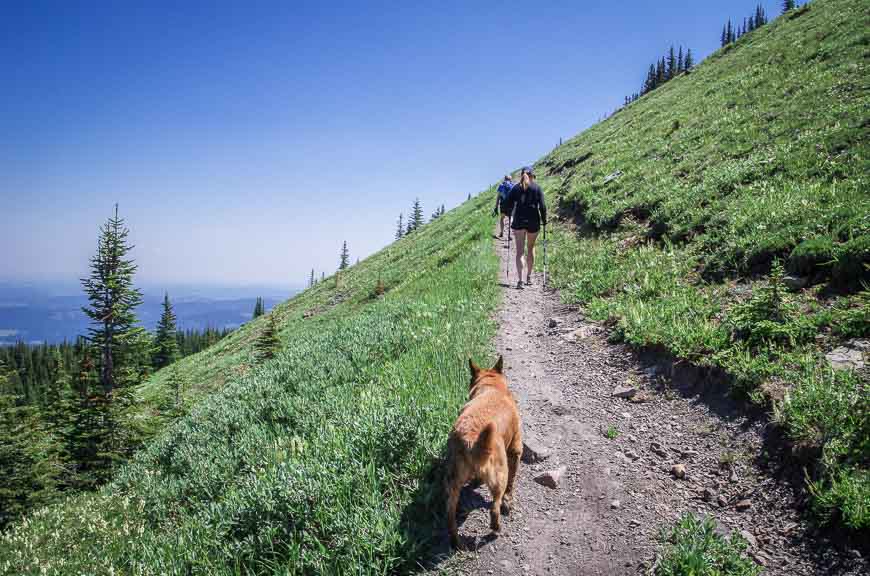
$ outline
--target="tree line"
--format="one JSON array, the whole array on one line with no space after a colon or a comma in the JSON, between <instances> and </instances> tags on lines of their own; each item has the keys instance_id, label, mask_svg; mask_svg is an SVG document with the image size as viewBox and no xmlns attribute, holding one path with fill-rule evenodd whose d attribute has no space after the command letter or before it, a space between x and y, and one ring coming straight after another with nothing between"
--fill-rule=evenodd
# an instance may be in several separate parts
<instances>
[{"instance_id":1,"label":"tree line","mask_svg":"<svg viewBox=\"0 0 870 576\"><path fill-rule=\"evenodd\" d=\"M669 52L650 65L642 85L640 91L624 97L623 107L628 105L683 73L690 72L696 65L695 58L690 47L686 49L685 54L681 45L675 53L675 48L671 45ZM758 4L753 14L743 20L742 24L733 22L729 19L723 26L720 38L720 46L724 47L734 42L742 36L755 30L768 23L768 17L762 5ZM796 9L798 5L795 0L783 0L782 7L783 13Z\"/></svg>"},{"instance_id":2,"label":"tree line","mask_svg":"<svg viewBox=\"0 0 870 576\"><path fill-rule=\"evenodd\" d=\"M229 334L229 330L179 331L169 296L165 294L161 319L153 335L140 326L135 311L143 296L133 283L137 267L130 255L129 232L115 206L114 214L100 228L95 254L90 260L90 273L81 283L89 304L82 309L91 321L87 334L70 343L31 345L21 343L0 349L0 468L4 476L0 491L0 528L33 507L49 503L63 492L91 490L106 482L116 468L131 456L153 431L143 427L134 404L133 388L156 370L170 365L182 356L199 351ZM170 418L178 415L181 376L176 370L164 392L169 397L158 406Z\"/></svg>"},{"instance_id":3,"label":"tree line","mask_svg":"<svg viewBox=\"0 0 870 576\"><path fill-rule=\"evenodd\" d=\"M723 47L734 42L744 35L755 30L768 23L768 19L764 7L758 4L753 15L743 19L742 28L739 23L732 23L730 18L726 24L724 24L720 38L720 45ZM794 8L795 4L793 0L784 2L784 12Z\"/></svg>"},{"instance_id":4,"label":"tree line","mask_svg":"<svg viewBox=\"0 0 870 576\"><path fill-rule=\"evenodd\" d=\"M695 65L694 56L690 47L684 51L682 44L677 52L672 44L668 53L649 66L647 74L642 86L640 92L625 97L625 105L630 104L642 96L658 88L679 75L692 70Z\"/></svg>"}]
</instances>

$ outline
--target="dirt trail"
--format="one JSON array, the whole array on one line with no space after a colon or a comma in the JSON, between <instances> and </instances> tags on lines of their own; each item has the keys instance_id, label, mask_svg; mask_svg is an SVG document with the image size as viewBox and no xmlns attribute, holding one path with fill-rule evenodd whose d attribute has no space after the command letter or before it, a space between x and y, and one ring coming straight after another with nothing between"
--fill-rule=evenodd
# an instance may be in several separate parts
<instances>
[{"instance_id":1,"label":"dirt trail","mask_svg":"<svg viewBox=\"0 0 870 576\"><path fill-rule=\"evenodd\" d=\"M643 361L625 347L607 343L603 329L586 321L580 310L560 304L557 294L542 289L538 273L533 286L520 290L505 284L496 347L505 356L507 377L521 407L526 445L547 455L542 462L530 463L526 454L518 475L515 507L496 539L489 538L487 488L465 488L460 505L461 533L472 550L455 555L442 568L468 574L618 575L651 573L660 529L689 511L714 517L721 532L738 531L750 540L750 554L773 575L865 574L869 565L856 551L833 552L830 543L812 533L795 509L795 491L790 484L773 479L771 466L758 456L765 449L764 419L744 414L709 383L681 376L668 365ZM535 483L535 475L567 466L557 490ZM639 389L633 400L612 396L618 385ZM502 241L494 241L501 256L503 283L507 251ZM685 479L676 479L671 473L673 464L685 465ZM749 501L749 510L737 511L739 501Z\"/></svg>"}]
</instances>

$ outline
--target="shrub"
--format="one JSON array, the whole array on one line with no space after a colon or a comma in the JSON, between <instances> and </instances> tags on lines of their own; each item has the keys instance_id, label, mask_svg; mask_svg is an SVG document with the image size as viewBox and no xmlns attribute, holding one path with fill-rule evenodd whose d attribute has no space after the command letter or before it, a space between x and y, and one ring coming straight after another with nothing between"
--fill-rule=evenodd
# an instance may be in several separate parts
<instances>
[{"instance_id":1,"label":"shrub","mask_svg":"<svg viewBox=\"0 0 870 576\"><path fill-rule=\"evenodd\" d=\"M835 260L835 249L833 240L829 237L818 237L805 240L794 248L789 259L788 266L790 271L803 276L808 276L813 275L820 271L826 271Z\"/></svg>"},{"instance_id":2,"label":"shrub","mask_svg":"<svg viewBox=\"0 0 870 576\"><path fill-rule=\"evenodd\" d=\"M663 551L660 562L655 571L656 576L756 576L761 573L761 568L744 555L747 545L742 537L734 533L727 538L715 532L714 522L709 518L699 519L689 513L679 520L675 527L668 533L663 534L662 538L668 542Z\"/></svg>"},{"instance_id":3,"label":"shrub","mask_svg":"<svg viewBox=\"0 0 870 576\"><path fill-rule=\"evenodd\" d=\"M862 236L846 242L838 246L835 252L835 260L832 267L832 279L835 284L842 287L858 287L861 280L870 280L868 273L868 266L870 266L870 236Z\"/></svg>"}]
</instances>

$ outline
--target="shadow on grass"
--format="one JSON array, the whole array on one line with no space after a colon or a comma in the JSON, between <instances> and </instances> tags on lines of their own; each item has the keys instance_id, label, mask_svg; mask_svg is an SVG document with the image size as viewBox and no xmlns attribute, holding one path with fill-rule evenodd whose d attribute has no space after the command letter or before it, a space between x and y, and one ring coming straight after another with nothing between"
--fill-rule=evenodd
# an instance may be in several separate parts
<instances>
[{"instance_id":1,"label":"shadow on grass","mask_svg":"<svg viewBox=\"0 0 870 576\"><path fill-rule=\"evenodd\" d=\"M409 504L403 512L401 522L402 530L406 540L406 561L400 568L400 573L409 574L436 569L452 557L455 552L450 545L447 529L446 506L446 496L444 490L444 476L446 469L446 456L447 448L445 443L440 456L431 461ZM478 509L489 509L491 503L481 495L474 484L468 484L461 492L456 524L461 528L470 513ZM462 545L465 550L478 550L492 542L498 537L493 534L488 534L482 537L470 537L460 536Z\"/></svg>"}]
</instances>

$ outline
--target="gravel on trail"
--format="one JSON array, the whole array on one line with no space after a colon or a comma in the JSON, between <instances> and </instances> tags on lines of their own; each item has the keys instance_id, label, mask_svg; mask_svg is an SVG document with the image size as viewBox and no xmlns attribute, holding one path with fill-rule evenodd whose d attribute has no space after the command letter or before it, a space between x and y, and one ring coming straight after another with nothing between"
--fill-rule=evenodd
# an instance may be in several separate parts
<instances>
[{"instance_id":1,"label":"gravel on trail","mask_svg":"<svg viewBox=\"0 0 870 576\"><path fill-rule=\"evenodd\" d=\"M499 326L495 347L505 358L507 378L520 406L526 449L518 474L514 510L504 518L497 538L490 534L488 508L491 501L486 486L466 486L460 502L460 534L469 549L445 558L437 568L446 573L516 575L593 575L652 574L661 531L687 512L713 517L720 533L740 532L749 542L749 554L769 575L794 576L822 574L851 575L870 574L870 564L857 550L837 549L797 511L805 497L799 485L777 477L775 442L770 440L766 417L728 398L721 386L705 379L700 371L679 376L673 365L660 359L644 357L626 346L608 343L606 329L586 320L581 309L563 304L555 291L541 288L542 274L534 274L534 285L519 289L505 281L504 269L508 256L505 241L494 241L502 260L503 302L496 319ZM511 279L517 280L511 257Z\"/></svg>"}]
</instances>

